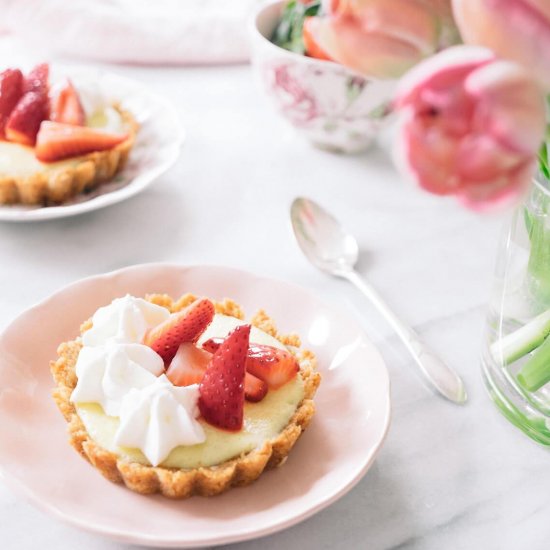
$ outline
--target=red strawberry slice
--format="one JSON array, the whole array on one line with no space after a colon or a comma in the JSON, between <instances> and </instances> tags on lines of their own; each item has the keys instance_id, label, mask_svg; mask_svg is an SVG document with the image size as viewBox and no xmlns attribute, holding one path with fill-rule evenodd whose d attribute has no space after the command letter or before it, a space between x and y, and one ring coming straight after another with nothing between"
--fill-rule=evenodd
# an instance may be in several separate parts
<instances>
[{"instance_id":1,"label":"red strawberry slice","mask_svg":"<svg viewBox=\"0 0 550 550\"><path fill-rule=\"evenodd\" d=\"M197 347L192 342L184 342L179 347L166 372L168 378L175 386L188 386L194 384L198 384L201 382L207 367L212 357L212 354Z\"/></svg>"},{"instance_id":2,"label":"red strawberry slice","mask_svg":"<svg viewBox=\"0 0 550 550\"><path fill-rule=\"evenodd\" d=\"M299 370L299 365L295 357L290 353L282 349L267 345L257 344L250 344L247 355L246 366L247 372L268 384L269 389L277 389L279 388L294 378ZM208 351L215 352L219 347L222 341L220 338L210 338L203 343L203 348Z\"/></svg>"},{"instance_id":3,"label":"red strawberry slice","mask_svg":"<svg viewBox=\"0 0 550 550\"><path fill-rule=\"evenodd\" d=\"M34 67L29 73L24 80L23 87L23 93L33 92L42 90L43 91L48 91L49 65L46 63L41 63Z\"/></svg>"},{"instance_id":4,"label":"red strawberry slice","mask_svg":"<svg viewBox=\"0 0 550 550\"><path fill-rule=\"evenodd\" d=\"M4 137L5 126L12 111L19 100L22 94L23 76L20 70L16 69L8 69L0 73L0 137Z\"/></svg>"},{"instance_id":5,"label":"red strawberry slice","mask_svg":"<svg viewBox=\"0 0 550 550\"><path fill-rule=\"evenodd\" d=\"M203 349L213 354L214 353L218 350L222 343L223 343L224 339L223 337L213 337L204 341L202 345Z\"/></svg>"},{"instance_id":6,"label":"red strawberry slice","mask_svg":"<svg viewBox=\"0 0 550 550\"><path fill-rule=\"evenodd\" d=\"M237 431L242 428L244 412L244 392L245 364L249 341L250 325L239 325L228 335L214 355L199 387L199 409L204 419L209 423L219 428L231 431Z\"/></svg>"},{"instance_id":7,"label":"red strawberry slice","mask_svg":"<svg viewBox=\"0 0 550 550\"><path fill-rule=\"evenodd\" d=\"M172 383L177 386L186 386L200 383L203 377L207 367L212 357L212 353L196 347L193 343L182 343L179 347L177 352L166 372L167 376ZM244 382L245 400L253 402L259 402L264 398L268 391L268 387L266 383L246 371ZM219 345L215 347L218 349Z\"/></svg>"},{"instance_id":8,"label":"red strawberry slice","mask_svg":"<svg viewBox=\"0 0 550 550\"><path fill-rule=\"evenodd\" d=\"M81 126L85 124L85 113L77 91L70 80L67 79L52 90L51 97L51 107L50 120L56 122Z\"/></svg>"},{"instance_id":9,"label":"red strawberry slice","mask_svg":"<svg viewBox=\"0 0 550 550\"><path fill-rule=\"evenodd\" d=\"M267 383L269 389L278 389L291 380L295 378L300 368L297 360L290 352L267 345L253 344L249 347L246 367L249 372Z\"/></svg>"},{"instance_id":10,"label":"red strawberry slice","mask_svg":"<svg viewBox=\"0 0 550 550\"><path fill-rule=\"evenodd\" d=\"M268 392L268 387L267 383L248 372L246 372L244 382L245 400L252 402L258 402L262 401Z\"/></svg>"},{"instance_id":11,"label":"red strawberry slice","mask_svg":"<svg viewBox=\"0 0 550 550\"><path fill-rule=\"evenodd\" d=\"M44 120L41 125L36 140L35 156L42 162L52 162L97 151L108 150L123 142L129 136L125 134L112 133L92 128L59 123Z\"/></svg>"},{"instance_id":12,"label":"red strawberry slice","mask_svg":"<svg viewBox=\"0 0 550 550\"><path fill-rule=\"evenodd\" d=\"M195 342L211 322L214 316L215 311L213 303L207 299L198 299L180 312L173 314L165 321L149 330L144 339L144 344L149 346L162 357L166 366L170 365L172 360L176 354L180 345L184 342ZM76 127L71 128L80 129Z\"/></svg>"},{"instance_id":13,"label":"red strawberry slice","mask_svg":"<svg viewBox=\"0 0 550 550\"><path fill-rule=\"evenodd\" d=\"M42 90L38 90L26 94L22 96L11 113L6 123L5 130L5 135L8 140L26 145L34 145L42 122L49 117L49 101L46 91Z\"/></svg>"}]
</instances>

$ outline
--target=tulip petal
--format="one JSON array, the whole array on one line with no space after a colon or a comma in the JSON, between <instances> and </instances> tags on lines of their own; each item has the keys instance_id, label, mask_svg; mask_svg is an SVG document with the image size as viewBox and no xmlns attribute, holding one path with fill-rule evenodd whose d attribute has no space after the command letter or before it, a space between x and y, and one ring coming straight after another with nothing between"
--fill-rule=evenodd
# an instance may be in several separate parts
<instances>
[{"instance_id":1,"label":"tulip petal","mask_svg":"<svg viewBox=\"0 0 550 550\"><path fill-rule=\"evenodd\" d=\"M447 195L456 193L463 185L456 168L456 141L449 137L436 126L428 126L414 117L411 110L408 121L404 122L401 128L401 138L400 149L397 153L396 161L402 170L415 184L432 193L440 195Z\"/></svg>"},{"instance_id":2,"label":"tulip petal","mask_svg":"<svg viewBox=\"0 0 550 550\"><path fill-rule=\"evenodd\" d=\"M471 46L455 46L441 52L436 55L421 62L401 78L396 91L395 104L398 107L418 101L421 91L435 87L442 89L449 88L455 83L460 81L476 67L488 63L494 59L494 55L489 49Z\"/></svg>"},{"instance_id":3,"label":"tulip petal","mask_svg":"<svg viewBox=\"0 0 550 550\"><path fill-rule=\"evenodd\" d=\"M528 5L534 10L539 11L540 15L550 21L550 3L546 0L523 0Z\"/></svg>"},{"instance_id":4,"label":"tulip petal","mask_svg":"<svg viewBox=\"0 0 550 550\"><path fill-rule=\"evenodd\" d=\"M340 11L341 15L351 16L366 34L371 33L385 35L410 44L424 56L433 53L436 47L438 34L437 19L430 9L421 1L417 0L352 0L346 4L346 12Z\"/></svg>"},{"instance_id":5,"label":"tulip petal","mask_svg":"<svg viewBox=\"0 0 550 550\"><path fill-rule=\"evenodd\" d=\"M477 111L477 119L473 122L476 127L490 134L508 148L526 154L536 154L543 139L546 125L544 96L536 81L520 66L512 62L498 61L474 71L465 81L465 88L480 105Z\"/></svg>"},{"instance_id":6,"label":"tulip petal","mask_svg":"<svg viewBox=\"0 0 550 550\"><path fill-rule=\"evenodd\" d=\"M511 153L510 150L503 147L489 135L479 134L468 134L457 146L457 160L456 165L461 177L470 182L483 183L490 180L498 179L500 175L508 172L514 169L524 161L524 156Z\"/></svg>"},{"instance_id":7,"label":"tulip petal","mask_svg":"<svg viewBox=\"0 0 550 550\"><path fill-rule=\"evenodd\" d=\"M471 0L452 0L457 24L466 43L485 46L493 50L497 55L523 64L542 82L546 89L550 91L550 20L550 10L547 0Z\"/></svg>"},{"instance_id":8,"label":"tulip petal","mask_svg":"<svg viewBox=\"0 0 550 550\"><path fill-rule=\"evenodd\" d=\"M439 37L438 18L422 0L333 0L329 3L328 16L318 17L312 33L316 43L334 60L372 78L395 78L401 76L405 71L436 50Z\"/></svg>"},{"instance_id":9,"label":"tulip petal","mask_svg":"<svg viewBox=\"0 0 550 550\"><path fill-rule=\"evenodd\" d=\"M532 161L521 165L514 172L493 181L485 182L481 185L472 186L468 187L457 194L457 199L466 207L472 210L482 213L500 210L517 204L525 194L529 188L534 168Z\"/></svg>"},{"instance_id":10,"label":"tulip petal","mask_svg":"<svg viewBox=\"0 0 550 550\"><path fill-rule=\"evenodd\" d=\"M421 59L422 55L417 48L406 42L383 34L371 33L364 33L354 20L348 19L320 18L316 25L312 26L311 30L316 42L332 59L357 71L370 78L397 78Z\"/></svg>"}]
</instances>

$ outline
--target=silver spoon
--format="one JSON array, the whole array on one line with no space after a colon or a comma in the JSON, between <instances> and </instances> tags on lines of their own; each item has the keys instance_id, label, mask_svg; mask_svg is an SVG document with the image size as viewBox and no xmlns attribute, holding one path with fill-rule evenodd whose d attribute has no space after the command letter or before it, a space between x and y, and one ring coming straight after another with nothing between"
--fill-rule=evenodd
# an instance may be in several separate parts
<instances>
[{"instance_id":1,"label":"silver spoon","mask_svg":"<svg viewBox=\"0 0 550 550\"><path fill-rule=\"evenodd\" d=\"M355 285L371 302L385 318L410 352L425 378L434 389L454 403L463 404L467 398L463 382L458 375L421 341L418 335L395 315L375 289L353 269L358 259L358 247L356 239L342 227L337 220L312 200L304 198L296 198L291 207L291 220L296 239L305 256L319 269L334 276L346 279Z\"/></svg>"}]
</instances>

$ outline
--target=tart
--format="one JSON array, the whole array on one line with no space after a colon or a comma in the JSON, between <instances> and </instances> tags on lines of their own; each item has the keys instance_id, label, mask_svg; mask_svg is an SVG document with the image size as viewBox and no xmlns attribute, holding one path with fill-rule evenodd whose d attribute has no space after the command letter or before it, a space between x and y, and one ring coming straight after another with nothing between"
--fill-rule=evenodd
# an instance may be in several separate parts
<instances>
[{"instance_id":1,"label":"tart","mask_svg":"<svg viewBox=\"0 0 550 550\"><path fill-rule=\"evenodd\" d=\"M25 76L17 69L8 69L0 73L0 204L51 205L63 203L81 193L91 191L102 183L109 181L124 167L134 143L138 125L132 114L115 103L104 102L101 106L95 105L93 111L84 109L81 94L68 79L50 85L48 64L40 64Z\"/></svg>"},{"instance_id":2,"label":"tart","mask_svg":"<svg viewBox=\"0 0 550 550\"><path fill-rule=\"evenodd\" d=\"M56 385L53 394L56 403L68 423L69 439L72 446L110 481L124 484L133 491L144 494L159 493L171 498L186 498L194 495L213 496L236 486L248 485L267 470L283 464L292 448L314 415L313 397L320 382L314 353L301 349L298 335L279 335L272 319L261 309L247 324L241 307L230 299L219 302L187 294L175 301L167 295L150 295L144 299L127 296L99 309L90 320L83 323L80 336L59 346L58 359L50 364Z\"/></svg>"}]
</instances>

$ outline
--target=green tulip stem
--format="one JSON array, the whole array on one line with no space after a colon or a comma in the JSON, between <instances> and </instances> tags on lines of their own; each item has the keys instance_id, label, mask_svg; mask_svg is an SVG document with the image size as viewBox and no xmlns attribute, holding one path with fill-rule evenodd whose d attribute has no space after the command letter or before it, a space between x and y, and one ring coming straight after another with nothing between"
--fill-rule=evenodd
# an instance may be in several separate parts
<instances>
[{"instance_id":1,"label":"green tulip stem","mask_svg":"<svg viewBox=\"0 0 550 550\"><path fill-rule=\"evenodd\" d=\"M536 391L549 382L550 382L550 338L547 338L523 367L517 376L518 382L526 389L531 392Z\"/></svg>"},{"instance_id":2,"label":"green tulip stem","mask_svg":"<svg viewBox=\"0 0 550 550\"><path fill-rule=\"evenodd\" d=\"M495 362L504 366L512 363L519 359L543 344L550 332L550 308L517 330L505 336L493 343L490 347L490 352ZM550 374L550 360L548 363L548 371Z\"/></svg>"}]
</instances>

